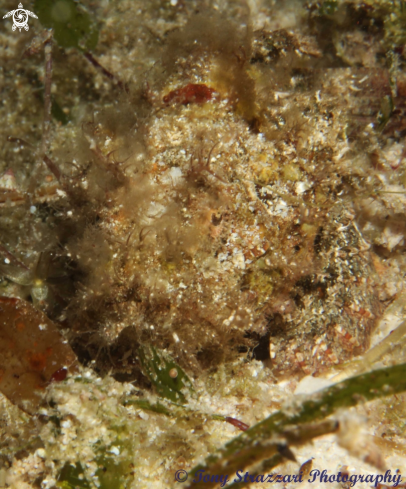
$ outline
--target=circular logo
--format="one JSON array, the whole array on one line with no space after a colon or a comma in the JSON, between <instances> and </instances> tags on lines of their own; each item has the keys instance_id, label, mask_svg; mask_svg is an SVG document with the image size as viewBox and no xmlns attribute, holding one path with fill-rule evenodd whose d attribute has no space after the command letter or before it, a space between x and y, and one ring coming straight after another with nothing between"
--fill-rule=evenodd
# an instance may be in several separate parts
<instances>
[{"instance_id":1,"label":"circular logo","mask_svg":"<svg viewBox=\"0 0 406 489\"><path fill-rule=\"evenodd\" d=\"M34 13L30 11L23 8L23 4L19 3L18 8L9 12L3 16L3 20L4 19L12 16L13 22L12 30L14 31L18 28L20 32L23 27L27 32L29 30L28 21L28 17L38 18Z\"/></svg>"},{"instance_id":2,"label":"circular logo","mask_svg":"<svg viewBox=\"0 0 406 489\"><path fill-rule=\"evenodd\" d=\"M179 482L185 482L188 478L188 473L184 470L177 470L175 473L175 480Z\"/></svg>"},{"instance_id":3,"label":"circular logo","mask_svg":"<svg viewBox=\"0 0 406 489\"><path fill-rule=\"evenodd\" d=\"M28 22L28 15L25 9L18 9L14 11L13 18L14 24L17 28L21 29L26 27Z\"/></svg>"}]
</instances>

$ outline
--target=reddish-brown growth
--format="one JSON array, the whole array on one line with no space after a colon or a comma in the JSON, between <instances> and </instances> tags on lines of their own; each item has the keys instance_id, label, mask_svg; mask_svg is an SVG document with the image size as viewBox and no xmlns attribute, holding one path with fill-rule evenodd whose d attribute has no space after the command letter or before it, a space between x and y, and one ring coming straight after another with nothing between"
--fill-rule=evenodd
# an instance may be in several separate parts
<instances>
[{"instance_id":1,"label":"reddish-brown growth","mask_svg":"<svg viewBox=\"0 0 406 489\"><path fill-rule=\"evenodd\" d=\"M201 104L206 102L212 99L212 96L215 90L203 84L188 84L188 85L170 92L163 98L164 103L174 102L174 103L186 105L190 103L196 103Z\"/></svg>"},{"instance_id":2,"label":"reddish-brown growth","mask_svg":"<svg viewBox=\"0 0 406 489\"><path fill-rule=\"evenodd\" d=\"M57 381L55 382L60 382L66 379L68 371L69 370L65 367L62 367L53 373L51 377L50 382Z\"/></svg>"},{"instance_id":3,"label":"reddish-brown growth","mask_svg":"<svg viewBox=\"0 0 406 489\"><path fill-rule=\"evenodd\" d=\"M231 424L236 427L242 431L246 431L249 427L247 424L235 418L231 417L227 417L226 416L225 421Z\"/></svg>"},{"instance_id":4,"label":"reddish-brown growth","mask_svg":"<svg viewBox=\"0 0 406 489\"><path fill-rule=\"evenodd\" d=\"M55 324L43 313L34 308L30 303L20 299L13 299L1 297L0 302L0 392L26 412L35 413L43 401L41 392L49 382L64 380L68 371L72 373L77 372L77 363L76 356L59 332ZM20 328L23 323L24 329ZM9 361L10 357L14 361Z\"/></svg>"},{"instance_id":5,"label":"reddish-brown growth","mask_svg":"<svg viewBox=\"0 0 406 489\"><path fill-rule=\"evenodd\" d=\"M47 362L47 355L43 353L33 353L28 356L28 360L31 367L34 371L42 372L46 368Z\"/></svg>"}]
</instances>

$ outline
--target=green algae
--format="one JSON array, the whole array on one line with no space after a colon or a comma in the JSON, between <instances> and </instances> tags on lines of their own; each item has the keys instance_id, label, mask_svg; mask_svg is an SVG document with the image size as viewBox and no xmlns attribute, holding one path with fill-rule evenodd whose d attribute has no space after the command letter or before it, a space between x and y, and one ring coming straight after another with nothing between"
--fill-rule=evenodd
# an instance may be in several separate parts
<instances>
[{"instance_id":1,"label":"green algae","mask_svg":"<svg viewBox=\"0 0 406 489\"><path fill-rule=\"evenodd\" d=\"M159 396L168 399L173 402L182 404L186 403L186 397L184 393L186 391L193 394L193 389L191 381L182 368L170 357L159 351L152 346L151 348L139 348L139 355L142 366L146 375L154 386Z\"/></svg>"},{"instance_id":2,"label":"green algae","mask_svg":"<svg viewBox=\"0 0 406 489\"><path fill-rule=\"evenodd\" d=\"M84 471L80 463L73 464L66 462L61 471L59 475L57 487L61 489L90 489L91 487L90 483L85 479L84 475Z\"/></svg>"},{"instance_id":3,"label":"green algae","mask_svg":"<svg viewBox=\"0 0 406 489\"><path fill-rule=\"evenodd\" d=\"M67 48L73 47L82 49L91 50L96 47L98 40L98 29L88 13L78 3L71 0L60 0L56 1L48 0L36 0L34 3L34 9L37 14L40 21L44 27L54 30L54 37L60 47Z\"/></svg>"},{"instance_id":4,"label":"green algae","mask_svg":"<svg viewBox=\"0 0 406 489\"><path fill-rule=\"evenodd\" d=\"M200 470L205 470L207 475L214 475L220 473L234 473L270 457L277 455L281 441L285 439L289 440L289 428L293 429L294 436L290 440L290 444L301 444L323 434L334 431L337 427L330 423L324 424L319 422L335 412L340 408L348 408L367 401L406 391L406 363L373 371L366 374L354 377L334 385L321 391L306 399L302 403L292 407L291 412L284 410L278 411L249 429L229 442L222 448L207 458L205 463L194 468L190 474L191 478ZM188 488L215 487L214 483L199 483L187 486Z\"/></svg>"}]
</instances>

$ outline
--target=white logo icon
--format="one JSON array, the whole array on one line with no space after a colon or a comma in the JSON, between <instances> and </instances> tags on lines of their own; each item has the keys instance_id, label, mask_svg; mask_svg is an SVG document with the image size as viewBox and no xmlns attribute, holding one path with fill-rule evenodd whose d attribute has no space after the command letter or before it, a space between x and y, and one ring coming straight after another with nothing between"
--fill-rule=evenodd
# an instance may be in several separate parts
<instances>
[{"instance_id":1,"label":"white logo icon","mask_svg":"<svg viewBox=\"0 0 406 489\"><path fill-rule=\"evenodd\" d=\"M13 22L12 30L14 31L18 28L20 32L23 27L27 31L29 30L28 21L28 16L35 18L39 18L32 12L22 8L24 7L20 2L17 9L9 12L3 16L3 19L13 16Z\"/></svg>"}]
</instances>

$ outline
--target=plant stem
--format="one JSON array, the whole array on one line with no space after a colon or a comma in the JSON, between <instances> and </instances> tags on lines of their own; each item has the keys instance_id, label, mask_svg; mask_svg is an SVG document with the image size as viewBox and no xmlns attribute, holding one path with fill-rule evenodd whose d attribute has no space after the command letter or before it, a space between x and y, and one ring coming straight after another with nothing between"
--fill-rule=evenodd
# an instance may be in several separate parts
<instances>
[{"instance_id":1,"label":"plant stem","mask_svg":"<svg viewBox=\"0 0 406 489\"><path fill-rule=\"evenodd\" d=\"M323 390L313 395L283 411L278 411L232 440L214 454L210 455L203 464L197 466L189 473L189 480L193 481L197 471L205 470L204 475L211 476L226 474L233 474L263 460L278 455L278 445L285 440L293 444L299 444L323 434L323 429L317 433L317 425L302 425L319 421L332 414L338 409L344 407L348 408L370 400L398 393L406 390L406 364L402 364L377 370L348 379ZM194 489L215 487L219 483L202 481L186 486ZM299 434L297 440L293 437L289 439L287 427L293 428Z\"/></svg>"}]
</instances>

